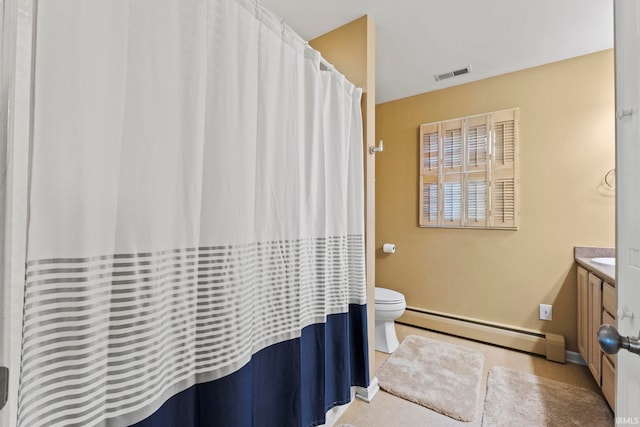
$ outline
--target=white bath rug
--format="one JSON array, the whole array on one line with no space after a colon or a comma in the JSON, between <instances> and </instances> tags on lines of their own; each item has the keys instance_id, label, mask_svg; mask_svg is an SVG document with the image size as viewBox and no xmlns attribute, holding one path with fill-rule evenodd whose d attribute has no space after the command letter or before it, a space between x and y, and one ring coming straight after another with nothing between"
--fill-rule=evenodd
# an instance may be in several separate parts
<instances>
[{"instance_id":1,"label":"white bath rug","mask_svg":"<svg viewBox=\"0 0 640 427\"><path fill-rule=\"evenodd\" d=\"M403 341L398 348L385 362L376 373L381 388L394 395L421 405L460 421L472 421L476 413L481 388L484 359L482 353L472 349L409 334Z\"/></svg>"},{"instance_id":2,"label":"white bath rug","mask_svg":"<svg viewBox=\"0 0 640 427\"><path fill-rule=\"evenodd\" d=\"M613 415L607 404L602 397L590 390L572 385L501 367L494 367L489 370L482 427L515 426L527 427L570 426L608 427L614 425Z\"/></svg>"}]
</instances>

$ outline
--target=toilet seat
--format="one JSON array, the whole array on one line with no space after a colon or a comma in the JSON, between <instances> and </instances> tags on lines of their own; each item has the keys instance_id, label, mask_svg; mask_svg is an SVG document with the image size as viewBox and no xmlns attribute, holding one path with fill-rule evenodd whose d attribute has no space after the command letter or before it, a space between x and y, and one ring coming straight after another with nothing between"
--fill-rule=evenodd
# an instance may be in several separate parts
<instances>
[{"instance_id":1,"label":"toilet seat","mask_svg":"<svg viewBox=\"0 0 640 427\"><path fill-rule=\"evenodd\" d=\"M405 299L404 300L404 295L398 292L386 288L382 288L376 287L375 290L375 304L378 305L393 304L404 303Z\"/></svg>"}]
</instances>

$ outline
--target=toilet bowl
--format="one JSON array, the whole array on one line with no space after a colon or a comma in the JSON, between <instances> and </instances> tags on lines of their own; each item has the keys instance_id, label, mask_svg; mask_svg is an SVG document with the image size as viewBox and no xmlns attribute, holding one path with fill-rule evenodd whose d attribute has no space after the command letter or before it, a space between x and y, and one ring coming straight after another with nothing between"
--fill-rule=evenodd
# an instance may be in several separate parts
<instances>
[{"instance_id":1,"label":"toilet bowl","mask_svg":"<svg viewBox=\"0 0 640 427\"><path fill-rule=\"evenodd\" d=\"M399 345L395 329L394 321L402 315L406 308L406 302L403 294L389 289L377 287L375 289L375 350L387 353L392 353Z\"/></svg>"}]
</instances>

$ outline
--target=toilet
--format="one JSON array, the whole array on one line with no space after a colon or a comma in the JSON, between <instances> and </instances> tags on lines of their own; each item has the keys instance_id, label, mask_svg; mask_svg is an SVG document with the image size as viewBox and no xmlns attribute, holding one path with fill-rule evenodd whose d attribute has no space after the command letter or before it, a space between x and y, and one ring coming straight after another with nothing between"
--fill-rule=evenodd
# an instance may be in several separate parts
<instances>
[{"instance_id":1,"label":"toilet","mask_svg":"<svg viewBox=\"0 0 640 427\"><path fill-rule=\"evenodd\" d=\"M406 306L406 302L403 294L386 288L376 287L375 290L375 350L387 353L392 353L399 345L395 329L394 321L404 313Z\"/></svg>"}]
</instances>

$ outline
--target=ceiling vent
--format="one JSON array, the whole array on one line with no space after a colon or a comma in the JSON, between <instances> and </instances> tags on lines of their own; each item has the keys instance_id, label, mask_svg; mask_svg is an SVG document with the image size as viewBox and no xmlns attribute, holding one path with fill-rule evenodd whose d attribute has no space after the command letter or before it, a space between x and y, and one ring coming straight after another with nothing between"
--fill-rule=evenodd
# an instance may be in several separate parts
<instances>
[{"instance_id":1,"label":"ceiling vent","mask_svg":"<svg viewBox=\"0 0 640 427\"><path fill-rule=\"evenodd\" d=\"M466 67L456 70L441 74L434 75L435 81L437 82L446 79L462 75L467 74L471 71L471 67L470 66L466 66Z\"/></svg>"}]
</instances>

